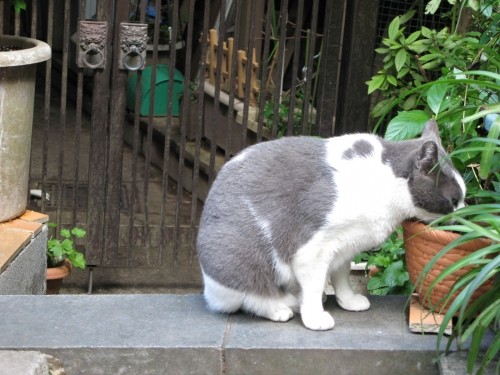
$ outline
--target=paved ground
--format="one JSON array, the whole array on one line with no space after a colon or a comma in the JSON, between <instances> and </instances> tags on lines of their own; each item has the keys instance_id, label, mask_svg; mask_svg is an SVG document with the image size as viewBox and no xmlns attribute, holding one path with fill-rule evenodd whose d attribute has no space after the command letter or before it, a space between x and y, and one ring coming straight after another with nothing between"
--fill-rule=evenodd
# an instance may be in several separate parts
<instances>
[{"instance_id":1,"label":"paved ground","mask_svg":"<svg viewBox=\"0 0 500 375\"><path fill-rule=\"evenodd\" d=\"M297 317L286 323L276 323L243 314L229 316L208 312L200 295L141 295L88 296L84 295L48 296L0 296L0 350L33 350L52 355L62 361L68 374L306 374L400 375L417 374L439 374L435 358L435 336L413 334L407 329L404 297L371 297L372 307L369 311L356 313L341 310L331 298L325 305L337 322L332 331L318 332L307 330Z\"/></svg>"}]
</instances>

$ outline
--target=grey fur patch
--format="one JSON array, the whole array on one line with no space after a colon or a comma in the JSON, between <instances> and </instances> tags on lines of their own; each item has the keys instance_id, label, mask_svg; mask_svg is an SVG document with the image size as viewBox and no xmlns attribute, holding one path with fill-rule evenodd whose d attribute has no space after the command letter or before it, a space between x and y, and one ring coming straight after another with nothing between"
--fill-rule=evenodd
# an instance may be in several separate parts
<instances>
[{"instance_id":1,"label":"grey fur patch","mask_svg":"<svg viewBox=\"0 0 500 375\"><path fill-rule=\"evenodd\" d=\"M273 252L285 265L290 265L293 255L304 244L324 225L327 215L332 209L336 196L333 171L326 161L326 141L318 138L302 137L287 137L279 140L260 143L243 151L243 157L234 159L223 167L214 183L206 200L201 220L197 244L199 259L205 273L221 284L232 289L270 296L282 294L283 290L277 285L273 261Z\"/></svg>"},{"instance_id":2,"label":"grey fur patch","mask_svg":"<svg viewBox=\"0 0 500 375\"><path fill-rule=\"evenodd\" d=\"M342 158L348 160L352 159L356 157L368 157L372 154L374 150L373 147L368 141L364 140L359 140L355 142L354 142L353 146L345 151L342 156Z\"/></svg>"}]
</instances>

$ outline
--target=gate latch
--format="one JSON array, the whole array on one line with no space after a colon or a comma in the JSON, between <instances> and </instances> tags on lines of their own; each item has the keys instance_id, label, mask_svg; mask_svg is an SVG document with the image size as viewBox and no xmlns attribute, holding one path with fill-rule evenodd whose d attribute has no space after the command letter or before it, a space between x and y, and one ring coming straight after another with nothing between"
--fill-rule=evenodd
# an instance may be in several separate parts
<instances>
[{"instance_id":1,"label":"gate latch","mask_svg":"<svg viewBox=\"0 0 500 375\"><path fill-rule=\"evenodd\" d=\"M120 23L120 55L118 60L120 69L135 71L144 69L145 65L147 41L147 24L135 23Z\"/></svg>"},{"instance_id":2,"label":"gate latch","mask_svg":"<svg viewBox=\"0 0 500 375\"><path fill-rule=\"evenodd\" d=\"M107 22L93 21L79 21L78 26L78 42L77 63L78 67L95 69L104 68L106 61L107 24Z\"/></svg>"}]
</instances>

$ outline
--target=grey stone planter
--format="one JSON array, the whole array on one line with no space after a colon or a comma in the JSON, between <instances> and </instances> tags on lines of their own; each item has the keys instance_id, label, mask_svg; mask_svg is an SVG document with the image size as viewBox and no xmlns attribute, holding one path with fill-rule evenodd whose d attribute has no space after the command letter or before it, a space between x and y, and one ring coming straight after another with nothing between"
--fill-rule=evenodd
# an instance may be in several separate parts
<instances>
[{"instance_id":1,"label":"grey stone planter","mask_svg":"<svg viewBox=\"0 0 500 375\"><path fill-rule=\"evenodd\" d=\"M36 72L36 64L48 60L51 56L51 49L46 43L33 39L5 35L0 37L0 47L8 46L16 48L16 50L0 52L0 223L19 216L25 211L27 203L30 156Z\"/></svg>"}]
</instances>

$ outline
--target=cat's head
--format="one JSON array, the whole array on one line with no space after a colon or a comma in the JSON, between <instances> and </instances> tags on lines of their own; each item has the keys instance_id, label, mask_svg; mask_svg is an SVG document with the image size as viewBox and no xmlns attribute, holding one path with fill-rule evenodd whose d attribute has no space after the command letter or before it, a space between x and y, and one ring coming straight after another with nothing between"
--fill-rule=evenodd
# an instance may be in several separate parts
<instances>
[{"instance_id":1,"label":"cat's head","mask_svg":"<svg viewBox=\"0 0 500 375\"><path fill-rule=\"evenodd\" d=\"M453 166L441 143L437 124L433 119L426 123L426 124L419 143L419 147L411 154L411 161L410 174L408 179L408 183L414 204L417 208L417 219L426 221L430 221L464 206L464 201L466 190L464 180Z\"/></svg>"}]
</instances>

